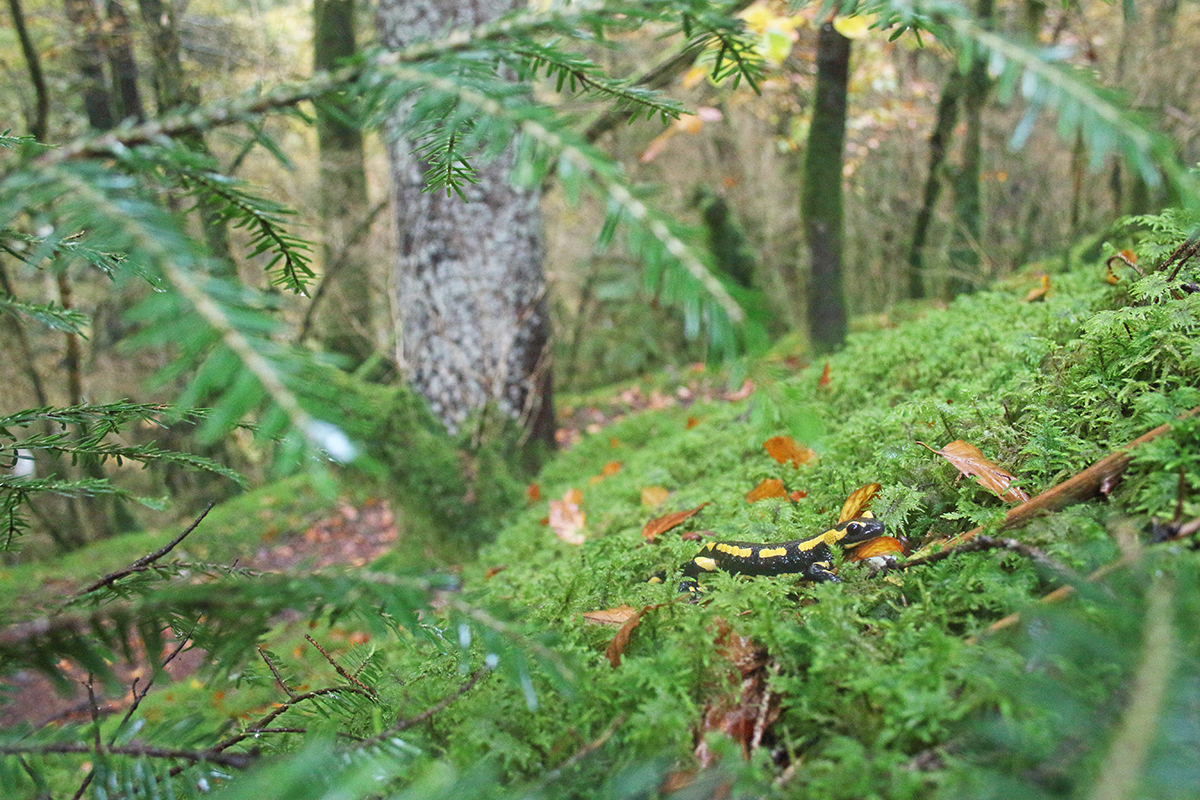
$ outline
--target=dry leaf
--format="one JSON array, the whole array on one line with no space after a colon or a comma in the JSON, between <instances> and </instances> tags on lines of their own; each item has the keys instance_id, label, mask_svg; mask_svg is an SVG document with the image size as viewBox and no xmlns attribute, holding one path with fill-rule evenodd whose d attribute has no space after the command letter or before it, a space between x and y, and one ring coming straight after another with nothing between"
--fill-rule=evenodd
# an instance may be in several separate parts
<instances>
[{"instance_id":1,"label":"dry leaf","mask_svg":"<svg viewBox=\"0 0 1200 800\"><path fill-rule=\"evenodd\" d=\"M696 514L709 503L706 502L692 509L669 514L650 521L645 524L642 533L643 538L651 542L658 536L676 526Z\"/></svg>"},{"instance_id":2,"label":"dry leaf","mask_svg":"<svg viewBox=\"0 0 1200 800\"><path fill-rule=\"evenodd\" d=\"M607 477L616 474L622 467L622 462L613 461L606 464L602 469L601 474Z\"/></svg>"},{"instance_id":3,"label":"dry leaf","mask_svg":"<svg viewBox=\"0 0 1200 800\"><path fill-rule=\"evenodd\" d=\"M541 498L541 492L539 484L535 483L530 483L527 487L526 492L527 500L530 502L535 502Z\"/></svg>"},{"instance_id":4,"label":"dry leaf","mask_svg":"<svg viewBox=\"0 0 1200 800\"><path fill-rule=\"evenodd\" d=\"M612 448L616 448L620 446L620 443L618 439L614 437L610 437L610 445Z\"/></svg>"},{"instance_id":5,"label":"dry leaf","mask_svg":"<svg viewBox=\"0 0 1200 800\"><path fill-rule=\"evenodd\" d=\"M847 558L854 562L877 556L902 555L904 551L903 545L898 539L888 536L881 536L863 543L847 550Z\"/></svg>"},{"instance_id":6,"label":"dry leaf","mask_svg":"<svg viewBox=\"0 0 1200 800\"><path fill-rule=\"evenodd\" d=\"M747 502L753 503L766 498L779 497L786 498L787 494L782 480L770 478L763 481L746 495Z\"/></svg>"},{"instance_id":7,"label":"dry leaf","mask_svg":"<svg viewBox=\"0 0 1200 800\"><path fill-rule=\"evenodd\" d=\"M796 490L791 492L788 496L791 501L795 502L808 496L806 491L802 490Z\"/></svg>"},{"instance_id":8,"label":"dry leaf","mask_svg":"<svg viewBox=\"0 0 1200 800\"><path fill-rule=\"evenodd\" d=\"M610 662L611 667L615 669L620 665L620 661L634 628L638 626L643 613L658 606L647 606L642 609L633 613L622 625L606 649L606 655Z\"/></svg>"},{"instance_id":9,"label":"dry leaf","mask_svg":"<svg viewBox=\"0 0 1200 800\"><path fill-rule=\"evenodd\" d=\"M794 467L798 467L802 464L808 463L816 458L816 453L809 448L799 444L789 436L776 436L764 442L763 446L771 457L781 464L790 461Z\"/></svg>"},{"instance_id":10,"label":"dry leaf","mask_svg":"<svg viewBox=\"0 0 1200 800\"><path fill-rule=\"evenodd\" d=\"M641 504L646 507L654 508L666 501L669 496L668 490L659 486L644 487L641 491Z\"/></svg>"},{"instance_id":11,"label":"dry leaf","mask_svg":"<svg viewBox=\"0 0 1200 800\"><path fill-rule=\"evenodd\" d=\"M572 488L567 491L562 500L550 500L548 522L549 526L560 539L570 544L581 545L585 538L582 533L586 520L586 514L580 509L579 505L582 501L582 493L577 489Z\"/></svg>"},{"instance_id":12,"label":"dry leaf","mask_svg":"<svg viewBox=\"0 0 1200 800\"><path fill-rule=\"evenodd\" d=\"M727 395L725 399L731 402L736 402L747 398L754 390L754 384L750 379L746 379L738 390Z\"/></svg>"},{"instance_id":13,"label":"dry leaf","mask_svg":"<svg viewBox=\"0 0 1200 800\"><path fill-rule=\"evenodd\" d=\"M1050 289L1050 278L1046 275L1041 276L1041 285L1029 291L1025 299L1026 303L1044 300L1047 293Z\"/></svg>"},{"instance_id":14,"label":"dry leaf","mask_svg":"<svg viewBox=\"0 0 1200 800\"><path fill-rule=\"evenodd\" d=\"M859 517L882 486L878 483L869 483L854 491L845 501L838 518L839 523Z\"/></svg>"},{"instance_id":15,"label":"dry leaf","mask_svg":"<svg viewBox=\"0 0 1200 800\"><path fill-rule=\"evenodd\" d=\"M688 417L686 424L685 429L691 429L697 426L700 422L694 417Z\"/></svg>"},{"instance_id":16,"label":"dry leaf","mask_svg":"<svg viewBox=\"0 0 1200 800\"><path fill-rule=\"evenodd\" d=\"M599 624L621 625L640 612L632 606L622 605L614 608L585 612L581 616L587 621Z\"/></svg>"},{"instance_id":17,"label":"dry leaf","mask_svg":"<svg viewBox=\"0 0 1200 800\"><path fill-rule=\"evenodd\" d=\"M824 366L822 373L818 381L818 388L827 388L831 383L831 371L829 362L827 361Z\"/></svg>"},{"instance_id":18,"label":"dry leaf","mask_svg":"<svg viewBox=\"0 0 1200 800\"><path fill-rule=\"evenodd\" d=\"M985 457L978 448L962 440L957 440L950 443L940 450L936 450L923 442L918 443L948 460L964 475L975 477L978 483L997 494L1001 499L1010 502L1028 502L1029 496L1019 488L1010 484L1016 477Z\"/></svg>"},{"instance_id":19,"label":"dry leaf","mask_svg":"<svg viewBox=\"0 0 1200 800\"><path fill-rule=\"evenodd\" d=\"M485 574L485 580L489 580L497 574L503 571L508 568L508 565L499 565L501 566L492 567L487 570Z\"/></svg>"}]
</instances>

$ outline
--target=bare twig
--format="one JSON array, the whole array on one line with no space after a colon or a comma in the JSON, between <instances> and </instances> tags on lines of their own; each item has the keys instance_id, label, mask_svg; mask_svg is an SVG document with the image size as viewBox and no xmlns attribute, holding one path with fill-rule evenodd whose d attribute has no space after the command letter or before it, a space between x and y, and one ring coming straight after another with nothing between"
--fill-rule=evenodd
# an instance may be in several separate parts
<instances>
[{"instance_id":1,"label":"bare twig","mask_svg":"<svg viewBox=\"0 0 1200 800\"><path fill-rule=\"evenodd\" d=\"M233 768L244 768L250 765L254 759L253 755L241 753L223 753L213 749L191 750L166 748L140 744L135 742L119 746L100 746L79 742L42 742L25 744L10 742L0 745L0 754L10 755L29 754L45 755L58 754L121 755L187 761L191 763L208 762Z\"/></svg>"},{"instance_id":2,"label":"bare twig","mask_svg":"<svg viewBox=\"0 0 1200 800\"><path fill-rule=\"evenodd\" d=\"M184 649L190 640L192 634L199 623L198 619L181 639L179 643L167 656L152 674L143 688L139 692L137 688L138 678L134 679L131 688L133 700L121 722L114 734L110 744L114 743L118 732L128 723L152 687L156 678Z\"/></svg>"},{"instance_id":3,"label":"bare twig","mask_svg":"<svg viewBox=\"0 0 1200 800\"><path fill-rule=\"evenodd\" d=\"M1169 282L1175 280L1179 272L1186 263L1200 251L1200 230L1197 230L1187 237L1181 245L1167 257L1160 268L1164 269L1173 264L1174 268L1168 277Z\"/></svg>"},{"instance_id":4,"label":"bare twig","mask_svg":"<svg viewBox=\"0 0 1200 800\"><path fill-rule=\"evenodd\" d=\"M1145 272L1133 261L1120 252L1118 252L1106 260L1106 266L1111 273L1111 268L1114 261L1120 261L1138 273L1140 277L1145 277Z\"/></svg>"},{"instance_id":5,"label":"bare twig","mask_svg":"<svg viewBox=\"0 0 1200 800\"><path fill-rule=\"evenodd\" d=\"M480 678L491 670L489 666L485 665L480 667L453 693L449 695L430 708L412 718L398 720L383 736L407 729L421 723L437 714L474 687Z\"/></svg>"},{"instance_id":6,"label":"bare twig","mask_svg":"<svg viewBox=\"0 0 1200 800\"><path fill-rule=\"evenodd\" d=\"M288 696L289 698L294 700L296 696L294 692L289 688L268 655L264 648L260 645L257 649L261 658L266 664L270 670L276 681Z\"/></svg>"},{"instance_id":7,"label":"bare twig","mask_svg":"<svg viewBox=\"0 0 1200 800\"><path fill-rule=\"evenodd\" d=\"M200 515L180 534L176 538L160 549L138 559L127 567L104 576L80 592L79 596L88 594L106 586L110 586L118 580L128 575L142 570L167 554L180 543L187 536L194 531L215 505L210 502Z\"/></svg>"},{"instance_id":8,"label":"bare twig","mask_svg":"<svg viewBox=\"0 0 1200 800\"><path fill-rule=\"evenodd\" d=\"M310 635L306 634L305 637L313 646L317 648L326 659L344 679L363 690L372 698L378 700L378 696L374 689L368 686L349 673Z\"/></svg>"}]
</instances>

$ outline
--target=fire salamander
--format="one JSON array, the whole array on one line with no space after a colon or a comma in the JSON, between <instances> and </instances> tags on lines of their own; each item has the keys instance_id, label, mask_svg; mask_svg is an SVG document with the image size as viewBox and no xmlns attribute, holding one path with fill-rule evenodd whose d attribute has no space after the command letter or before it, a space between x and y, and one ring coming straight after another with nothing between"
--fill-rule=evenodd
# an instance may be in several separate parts
<instances>
[{"instance_id":1,"label":"fire salamander","mask_svg":"<svg viewBox=\"0 0 1200 800\"><path fill-rule=\"evenodd\" d=\"M837 544L847 549L885 534L885 525L868 511L861 516L845 521L814 537L778 543L754 543L738 541L708 542L683 568L684 579L679 586L679 592L699 592L699 585L696 579L702 573L723 570L730 573L754 576L771 576L785 574L798 574L806 579L821 582L839 580L831 570L833 556L830 545Z\"/></svg>"}]
</instances>

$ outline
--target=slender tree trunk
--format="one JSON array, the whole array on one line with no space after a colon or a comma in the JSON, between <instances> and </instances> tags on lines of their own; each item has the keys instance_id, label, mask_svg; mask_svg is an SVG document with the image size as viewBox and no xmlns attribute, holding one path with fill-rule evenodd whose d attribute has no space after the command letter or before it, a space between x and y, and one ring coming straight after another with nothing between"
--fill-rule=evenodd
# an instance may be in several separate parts
<instances>
[{"instance_id":1,"label":"slender tree trunk","mask_svg":"<svg viewBox=\"0 0 1200 800\"><path fill-rule=\"evenodd\" d=\"M138 72L133 50L132 30L123 3L118 0L107 0L108 58L118 107L117 118L122 120L131 118L138 122L144 121L145 116L137 81Z\"/></svg>"},{"instance_id":2,"label":"slender tree trunk","mask_svg":"<svg viewBox=\"0 0 1200 800\"><path fill-rule=\"evenodd\" d=\"M961 161L953 173L952 184L954 191L954 226L953 239L949 254L950 265L953 272L950 282L950 296L972 291L979 286L982 242L982 207L981 196L983 113L991 83L987 73L987 57L980 54L973 59L966 78L962 104L966 127L963 137ZM993 0L978 0L977 17L984 26L989 25L993 15Z\"/></svg>"},{"instance_id":3,"label":"slender tree trunk","mask_svg":"<svg viewBox=\"0 0 1200 800\"><path fill-rule=\"evenodd\" d=\"M847 314L843 286L843 265L844 221L842 182L843 156L851 43L828 22L820 28L817 53L817 77L814 107L805 154L802 200L802 218L810 255L812 279L809 292L809 320L810 339L815 350L823 352L835 349L844 343L847 327Z\"/></svg>"},{"instance_id":4,"label":"slender tree trunk","mask_svg":"<svg viewBox=\"0 0 1200 800\"><path fill-rule=\"evenodd\" d=\"M139 12L149 33L153 58L153 83L157 112L160 116L182 106L198 105L201 98L199 87L189 81L184 71L174 3L160 0L139 0ZM237 273L226 225L214 203L201 199L198 210L208 250L219 266L215 273L223 277L237 279ZM180 139L191 149L197 152L208 154L209 150L202 134L195 134Z\"/></svg>"},{"instance_id":5,"label":"slender tree trunk","mask_svg":"<svg viewBox=\"0 0 1200 800\"><path fill-rule=\"evenodd\" d=\"M49 103L47 90L39 56L26 27L24 14L20 0L9 0L9 6L14 25L28 69L35 94L35 109L32 119L28 121L27 126L30 133L37 141L45 141L47 130Z\"/></svg>"},{"instance_id":6,"label":"slender tree trunk","mask_svg":"<svg viewBox=\"0 0 1200 800\"><path fill-rule=\"evenodd\" d=\"M102 131L111 129L114 124L109 86L103 68L105 60L104 56L101 27L91 0L65 0L65 13L74 30L74 53L82 79L81 93L83 98L85 112L91 128Z\"/></svg>"},{"instance_id":7,"label":"slender tree trunk","mask_svg":"<svg viewBox=\"0 0 1200 800\"><path fill-rule=\"evenodd\" d=\"M369 213L362 133L359 129L343 120L352 110L342 97L323 97L317 107L317 128L320 164L320 209L322 220L325 306L319 316L322 338L327 349L348 356L354 365L360 364L373 353L369 264L363 237L352 237ZM313 7L314 41L313 45L314 71L329 70L355 54L355 0L315 0Z\"/></svg>"},{"instance_id":8,"label":"slender tree trunk","mask_svg":"<svg viewBox=\"0 0 1200 800\"><path fill-rule=\"evenodd\" d=\"M424 192L423 165L413 157L409 143L395 135L390 150L400 248L396 265L404 373L451 432L460 429L472 415L493 407L503 418L519 420L534 451L553 444L554 419L548 342L549 324L544 295L542 225L537 188L514 187L509 175L515 158L513 148L486 164L477 163L479 182L462 187L467 202L443 192ZM394 47L453 28L474 26L525 5L519 0L379 0L378 23L383 44ZM402 108L390 123L396 134L405 112Z\"/></svg>"},{"instance_id":9,"label":"slender tree trunk","mask_svg":"<svg viewBox=\"0 0 1200 800\"><path fill-rule=\"evenodd\" d=\"M922 205L917 216L908 260L909 268L909 296L915 299L925 298L927 291L922 272L924 267L924 252L937 203L941 193L945 158L957 121L959 100L963 91L964 81L961 74L955 68L947 78L938 106L935 126L929 141L930 152L928 173L924 188Z\"/></svg>"}]
</instances>

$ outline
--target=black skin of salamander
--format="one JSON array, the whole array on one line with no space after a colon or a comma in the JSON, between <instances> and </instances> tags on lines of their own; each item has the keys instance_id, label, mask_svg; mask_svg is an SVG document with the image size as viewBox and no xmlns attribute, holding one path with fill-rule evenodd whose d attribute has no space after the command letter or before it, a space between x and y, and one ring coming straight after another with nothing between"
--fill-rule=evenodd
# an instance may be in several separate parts
<instances>
[{"instance_id":1,"label":"black skin of salamander","mask_svg":"<svg viewBox=\"0 0 1200 800\"><path fill-rule=\"evenodd\" d=\"M684 580L680 583L679 592L694 592L698 590L697 576L710 571L704 569L697 563L696 558L711 558L719 569L730 573L754 576L770 576L786 574L797 574L817 582L840 581L830 570L833 554L828 544L824 542L806 548L804 545L827 535L828 530L818 536L779 543L757 543L738 541L724 541L707 544L696 556L683 567ZM842 535L836 540L842 547L851 547L885 534L884 522L869 516L844 521L831 530ZM756 556L743 557L722 552L716 548L720 545L751 549L756 554L763 550L785 548L785 554L764 559Z\"/></svg>"}]
</instances>

